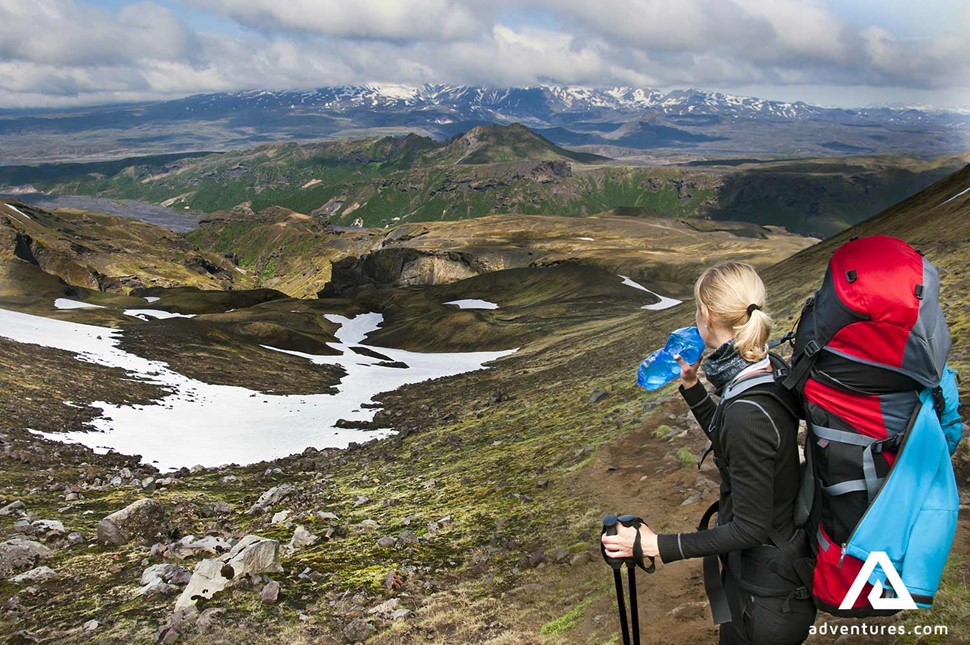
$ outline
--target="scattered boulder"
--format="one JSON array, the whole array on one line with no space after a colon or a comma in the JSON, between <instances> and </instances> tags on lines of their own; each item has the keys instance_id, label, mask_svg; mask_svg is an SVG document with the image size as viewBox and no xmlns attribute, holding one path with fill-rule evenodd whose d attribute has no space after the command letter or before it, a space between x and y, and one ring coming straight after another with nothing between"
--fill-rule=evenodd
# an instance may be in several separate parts
<instances>
[{"instance_id":1,"label":"scattered boulder","mask_svg":"<svg viewBox=\"0 0 970 645\"><path fill-rule=\"evenodd\" d=\"M279 551L280 545L278 541L250 534L241 539L228 553L218 558L207 559L197 563L191 579L176 603L176 611L194 606L197 598L211 599L215 593L223 590L231 582L248 574L279 573L283 571L279 561Z\"/></svg>"},{"instance_id":2,"label":"scattered boulder","mask_svg":"<svg viewBox=\"0 0 970 645\"><path fill-rule=\"evenodd\" d=\"M342 631L345 637L351 642L360 642L364 641L376 632L376 628L370 623L362 619L356 619L345 625Z\"/></svg>"},{"instance_id":3,"label":"scattered boulder","mask_svg":"<svg viewBox=\"0 0 970 645\"><path fill-rule=\"evenodd\" d=\"M319 537L311 533L302 525L298 525L295 530L290 542L285 547L285 551L289 554L313 545L318 542Z\"/></svg>"},{"instance_id":4,"label":"scattered boulder","mask_svg":"<svg viewBox=\"0 0 970 645\"><path fill-rule=\"evenodd\" d=\"M12 578L12 582L19 584L30 582L44 582L58 578L60 576L54 570L46 566L40 566L18 575Z\"/></svg>"},{"instance_id":5,"label":"scattered boulder","mask_svg":"<svg viewBox=\"0 0 970 645\"><path fill-rule=\"evenodd\" d=\"M263 587L260 593L260 599L263 604L273 605L277 603L281 587L279 582L275 581L271 581Z\"/></svg>"},{"instance_id":6,"label":"scattered boulder","mask_svg":"<svg viewBox=\"0 0 970 645\"><path fill-rule=\"evenodd\" d=\"M604 398L608 396L608 391L598 388L593 390L589 397L588 401L591 403L596 403Z\"/></svg>"},{"instance_id":7,"label":"scattered boulder","mask_svg":"<svg viewBox=\"0 0 970 645\"><path fill-rule=\"evenodd\" d=\"M41 543L23 538L13 538L0 543L0 576L4 577L33 568L37 563L53 555L52 551Z\"/></svg>"},{"instance_id":8,"label":"scattered boulder","mask_svg":"<svg viewBox=\"0 0 970 645\"><path fill-rule=\"evenodd\" d=\"M33 521L31 525L35 530L48 536L59 535L63 535L66 531L62 522L57 520L42 520Z\"/></svg>"},{"instance_id":9,"label":"scattered boulder","mask_svg":"<svg viewBox=\"0 0 970 645\"><path fill-rule=\"evenodd\" d=\"M16 500L0 508L0 515L7 515L18 514L25 509L25 505L22 501Z\"/></svg>"},{"instance_id":10,"label":"scattered boulder","mask_svg":"<svg viewBox=\"0 0 970 645\"><path fill-rule=\"evenodd\" d=\"M187 568L173 564L156 564L145 569L141 576L140 581L140 585L148 585L158 580L175 584L185 584L189 582L192 574Z\"/></svg>"},{"instance_id":11,"label":"scattered boulder","mask_svg":"<svg viewBox=\"0 0 970 645\"><path fill-rule=\"evenodd\" d=\"M105 543L119 546L137 538L149 540L169 534L171 529L165 510L161 503L154 499L145 498L135 502L123 509L109 515L101 520L97 528L98 540Z\"/></svg>"},{"instance_id":12,"label":"scattered boulder","mask_svg":"<svg viewBox=\"0 0 970 645\"><path fill-rule=\"evenodd\" d=\"M271 488L260 495L254 505L246 512L250 514L260 514L267 511L272 506L293 493L296 489L292 486L288 484L283 484L279 486Z\"/></svg>"}]
</instances>

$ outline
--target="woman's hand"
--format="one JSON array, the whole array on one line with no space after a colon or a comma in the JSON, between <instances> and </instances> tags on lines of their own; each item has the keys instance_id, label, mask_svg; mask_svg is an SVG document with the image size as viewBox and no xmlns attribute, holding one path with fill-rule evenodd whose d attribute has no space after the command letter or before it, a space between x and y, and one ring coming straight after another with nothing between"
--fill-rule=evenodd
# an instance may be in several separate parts
<instances>
[{"instance_id":1,"label":"woman's hand","mask_svg":"<svg viewBox=\"0 0 970 645\"><path fill-rule=\"evenodd\" d=\"M685 389L688 389L697 384L698 380L697 373L697 369L701 361L700 357L694 365L688 364L679 354L674 356L681 368L681 372L680 379Z\"/></svg>"},{"instance_id":2,"label":"woman's hand","mask_svg":"<svg viewBox=\"0 0 970 645\"><path fill-rule=\"evenodd\" d=\"M613 558L622 558L633 557L633 548L637 532L636 528L617 524L617 535L602 535L601 541L606 548L606 556ZM641 540L641 546L644 556L655 557L659 555L657 535L644 523L639 529Z\"/></svg>"}]
</instances>

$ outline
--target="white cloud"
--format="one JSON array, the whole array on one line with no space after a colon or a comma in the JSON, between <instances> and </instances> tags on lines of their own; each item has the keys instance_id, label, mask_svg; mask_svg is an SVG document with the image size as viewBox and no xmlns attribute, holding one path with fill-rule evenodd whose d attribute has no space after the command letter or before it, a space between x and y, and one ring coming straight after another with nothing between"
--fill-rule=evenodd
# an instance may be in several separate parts
<instances>
[{"instance_id":1,"label":"white cloud","mask_svg":"<svg viewBox=\"0 0 970 645\"><path fill-rule=\"evenodd\" d=\"M928 36L903 35L874 20L865 25L840 13L838 6L814 0L563 0L289 0L183 0L215 22L233 20L241 29L194 31L173 10L154 2L128 3L115 13L83 0L0 0L0 106L88 103L159 98L210 91L261 88L273 89L373 82L416 84L438 82L504 86L554 82L597 86L632 85L647 87L695 86L715 89L757 86L892 88L904 97L907 88L970 91L970 10L955 16L947 32Z\"/></svg>"},{"instance_id":2,"label":"white cloud","mask_svg":"<svg viewBox=\"0 0 970 645\"><path fill-rule=\"evenodd\" d=\"M249 27L260 30L279 30L311 33L341 38L384 40L451 40L475 37L486 27L475 10L486 10L490 3L453 0L355 0L350 2L337 0L192 0L194 4L223 14Z\"/></svg>"}]
</instances>

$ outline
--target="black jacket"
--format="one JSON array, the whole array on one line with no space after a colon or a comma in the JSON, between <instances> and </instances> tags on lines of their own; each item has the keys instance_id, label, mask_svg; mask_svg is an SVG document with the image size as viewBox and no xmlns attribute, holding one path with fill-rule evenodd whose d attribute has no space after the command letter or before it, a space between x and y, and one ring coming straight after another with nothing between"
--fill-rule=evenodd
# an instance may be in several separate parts
<instances>
[{"instance_id":1,"label":"black jacket","mask_svg":"<svg viewBox=\"0 0 970 645\"><path fill-rule=\"evenodd\" d=\"M793 511L799 487L800 472L797 445L798 420L788 408L770 394L770 388L778 388L775 394L783 398L788 395L780 384L757 386L740 394L722 409L719 427L712 438L715 458L721 477L718 526L709 530L687 533L658 535L659 554L663 562L743 550L767 544L771 526L786 540L794 532ZM680 387L680 391L702 428L708 429L715 414L716 404L703 385L699 382L691 388Z\"/></svg>"}]
</instances>

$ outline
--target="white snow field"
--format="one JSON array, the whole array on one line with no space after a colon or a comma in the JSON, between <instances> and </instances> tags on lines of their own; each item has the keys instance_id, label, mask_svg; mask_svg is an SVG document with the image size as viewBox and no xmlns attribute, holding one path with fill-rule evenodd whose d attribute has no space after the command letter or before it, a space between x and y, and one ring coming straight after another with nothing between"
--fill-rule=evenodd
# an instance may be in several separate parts
<instances>
[{"instance_id":1,"label":"white snow field","mask_svg":"<svg viewBox=\"0 0 970 645\"><path fill-rule=\"evenodd\" d=\"M498 309L498 304L489 301L478 299L461 299L443 303L448 304L456 305L461 309Z\"/></svg>"},{"instance_id":2,"label":"white snow field","mask_svg":"<svg viewBox=\"0 0 970 645\"><path fill-rule=\"evenodd\" d=\"M193 318L197 314L181 314L155 309L125 309L124 314L126 315L139 318L143 320L148 320L149 318L164 319L180 317L187 318Z\"/></svg>"},{"instance_id":3,"label":"white snow field","mask_svg":"<svg viewBox=\"0 0 970 645\"><path fill-rule=\"evenodd\" d=\"M103 306L65 298L58 298L53 302L56 309L69 309L92 308L104 308Z\"/></svg>"},{"instance_id":4,"label":"white snow field","mask_svg":"<svg viewBox=\"0 0 970 645\"><path fill-rule=\"evenodd\" d=\"M670 298L654 292L646 288L634 281L629 277L617 274L623 279L622 284L636 288L647 292L659 298L660 302L642 306L641 309L652 310L663 310L681 304L682 301Z\"/></svg>"},{"instance_id":5,"label":"white snow field","mask_svg":"<svg viewBox=\"0 0 970 645\"><path fill-rule=\"evenodd\" d=\"M333 427L338 419L372 421L376 409L359 407L377 394L411 383L482 369L485 363L513 353L518 350L459 353L422 353L372 346L374 351L407 364L408 368L379 366L381 360L352 352L350 345L362 345L367 334L380 326L384 317L376 313L361 314L353 318L327 314L327 319L341 324L335 343L328 343L342 353L334 356L300 355L317 363L330 363L342 366L349 373L340 381L337 394L289 395L267 395L241 387L208 384L172 371L165 363L145 359L117 348L122 331L68 322L0 309L0 335L15 341L65 350L77 354L77 359L126 370L146 380L170 388L173 392L152 405L116 405L100 402L92 403L104 412L94 423L95 432L39 433L51 440L82 443L104 453L110 448L120 453L141 455L144 462L154 464L162 470L194 465L215 466L231 463L248 464L301 452L307 447L345 447L351 442L363 442L388 436L395 431L386 429L368 431Z\"/></svg>"}]
</instances>

